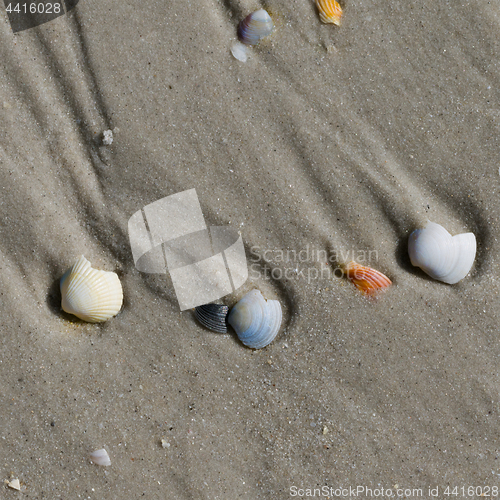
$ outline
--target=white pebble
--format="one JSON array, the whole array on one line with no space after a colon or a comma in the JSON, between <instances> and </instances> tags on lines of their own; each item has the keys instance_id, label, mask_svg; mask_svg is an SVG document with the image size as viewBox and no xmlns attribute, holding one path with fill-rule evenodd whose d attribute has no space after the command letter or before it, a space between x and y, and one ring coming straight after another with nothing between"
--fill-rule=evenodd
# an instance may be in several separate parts
<instances>
[{"instance_id":1,"label":"white pebble","mask_svg":"<svg viewBox=\"0 0 500 500\"><path fill-rule=\"evenodd\" d=\"M113 134L112 130L107 130L103 132L103 145L111 145L113 142Z\"/></svg>"}]
</instances>

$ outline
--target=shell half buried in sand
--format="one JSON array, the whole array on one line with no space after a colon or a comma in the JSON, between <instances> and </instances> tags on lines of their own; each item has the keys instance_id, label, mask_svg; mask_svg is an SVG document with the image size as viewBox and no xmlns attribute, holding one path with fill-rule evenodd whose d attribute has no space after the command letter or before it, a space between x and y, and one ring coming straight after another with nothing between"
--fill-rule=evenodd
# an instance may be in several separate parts
<instances>
[{"instance_id":1,"label":"shell half buried in sand","mask_svg":"<svg viewBox=\"0 0 500 500\"><path fill-rule=\"evenodd\" d=\"M269 15L263 8L250 14L241 21L238 27L238 38L243 44L250 45L255 45L259 43L262 38L271 34L274 27L273 21Z\"/></svg>"},{"instance_id":2,"label":"shell half buried in sand","mask_svg":"<svg viewBox=\"0 0 500 500\"><path fill-rule=\"evenodd\" d=\"M246 62L247 61L249 57L250 51L249 47L238 41L239 42L235 42L231 48L231 52L234 57L238 60L242 62Z\"/></svg>"},{"instance_id":3,"label":"shell half buried in sand","mask_svg":"<svg viewBox=\"0 0 500 500\"><path fill-rule=\"evenodd\" d=\"M378 292L389 287L392 283L390 279L382 273L374 269L357 263L351 260L344 268L344 270L349 280L363 293L367 295L373 295Z\"/></svg>"},{"instance_id":4,"label":"shell half buried in sand","mask_svg":"<svg viewBox=\"0 0 500 500\"><path fill-rule=\"evenodd\" d=\"M464 233L453 236L441 225L429 221L424 229L418 229L411 233L408 244L408 251L412 265L419 267L431 277L448 284L455 284L466 276L472 268L476 254L476 239L474 233Z\"/></svg>"},{"instance_id":5,"label":"shell half buried in sand","mask_svg":"<svg viewBox=\"0 0 500 500\"><path fill-rule=\"evenodd\" d=\"M232 309L228 317L228 323L232 326L241 342L250 348L259 349L268 345L274 340L278 333L282 322L282 311L280 302L276 300L266 300L259 290L254 289L245 295Z\"/></svg>"},{"instance_id":6,"label":"shell half buried in sand","mask_svg":"<svg viewBox=\"0 0 500 500\"><path fill-rule=\"evenodd\" d=\"M118 276L114 273L93 269L84 256L80 256L76 263L64 274L60 281L60 286L62 298L62 309L66 312L72 314L85 321L94 323L103 322L114 316L120 311L123 301L123 290Z\"/></svg>"},{"instance_id":7,"label":"shell half buried in sand","mask_svg":"<svg viewBox=\"0 0 500 500\"><path fill-rule=\"evenodd\" d=\"M342 16L342 9L340 5L337 1L333 0L316 0L316 5L318 9L320 18L323 23L330 24L340 25L340 21Z\"/></svg>"},{"instance_id":8,"label":"shell half buried in sand","mask_svg":"<svg viewBox=\"0 0 500 500\"><path fill-rule=\"evenodd\" d=\"M210 330L220 333L227 333L227 317L229 308L225 305L215 304L210 304L203 305L195 307L195 316L199 323Z\"/></svg>"},{"instance_id":9,"label":"shell half buried in sand","mask_svg":"<svg viewBox=\"0 0 500 500\"><path fill-rule=\"evenodd\" d=\"M111 461L107 452L104 448L103 448L90 453L89 457L91 461L97 465L104 466L109 466L111 465Z\"/></svg>"}]
</instances>

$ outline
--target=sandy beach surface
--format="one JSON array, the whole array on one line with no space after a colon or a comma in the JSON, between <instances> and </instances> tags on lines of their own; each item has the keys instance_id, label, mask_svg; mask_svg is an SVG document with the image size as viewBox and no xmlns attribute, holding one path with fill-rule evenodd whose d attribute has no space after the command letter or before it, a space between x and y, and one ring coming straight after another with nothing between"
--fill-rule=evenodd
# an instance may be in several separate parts
<instances>
[{"instance_id":1,"label":"sandy beach surface","mask_svg":"<svg viewBox=\"0 0 500 500\"><path fill-rule=\"evenodd\" d=\"M303 498L468 498L500 496L499 311L499 246L500 8L496 2L345 0L341 27L322 24L312 0L271 1L81 0L73 11L46 24L13 34L3 5L0 9L0 499L268 499ZM191 310L180 311L170 275L140 273L135 267L128 235L128 219L155 200L195 188L208 225L229 226L240 232L245 246L250 278L239 290L221 299L230 307L253 287L283 305L283 325L275 342L260 351L244 347L234 334L217 334L200 327ZM478 243L477 257L471 273L455 286L434 281L410 263L407 250L408 235L429 220L445 226L451 233L474 232ZM94 267L118 273L124 289L124 308L116 317L102 324L85 323L61 311L60 277L83 254ZM240 19L264 7L275 21L275 32L251 50L249 61L241 64L230 53ZM368 300L348 281L333 274L339 263L355 258L389 275L394 285L376 300ZM110 454L111 467L91 464L88 454L102 447ZM103 145L103 131L113 130L113 144ZM21 493L3 483L18 477Z\"/></svg>"}]
</instances>

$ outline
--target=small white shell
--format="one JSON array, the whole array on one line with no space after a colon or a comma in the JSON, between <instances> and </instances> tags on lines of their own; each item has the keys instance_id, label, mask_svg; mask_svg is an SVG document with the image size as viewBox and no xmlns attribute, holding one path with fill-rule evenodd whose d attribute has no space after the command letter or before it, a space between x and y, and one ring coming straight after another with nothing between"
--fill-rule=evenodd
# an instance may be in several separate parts
<instances>
[{"instance_id":1,"label":"small white shell","mask_svg":"<svg viewBox=\"0 0 500 500\"><path fill-rule=\"evenodd\" d=\"M232 47L231 50L232 55L238 60L242 62L246 62L249 56L249 48L245 45L239 42L235 42Z\"/></svg>"},{"instance_id":2,"label":"small white shell","mask_svg":"<svg viewBox=\"0 0 500 500\"><path fill-rule=\"evenodd\" d=\"M119 278L115 273L97 270L93 269L85 257L81 256L72 268L68 270L60 280L60 286L62 297L62 309L66 312L74 315L87 322L103 322L114 316L120 311L123 301L123 291Z\"/></svg>"},{"instance_id":3,"label":"small white shell","mask_svg":"<svg viewBox=\"0 0 500 500\"><path fill-rule=\"evenodd\" d=\"M273 21L269 15L263 8L250 14L241 21L238 27L238 36L241 42L247 45L255 45L259 43L261 39L270 34L274 27Z\"/></svg>"},{"instance_id":4,"label":"small white shell","mask_svg":"<svg viewBox=\"0 0 500 500\"><path fill-rule=\"evenodd\" d=\"M7 481L7 486L12 489L14 489L20 491L20 482L17 478L10 481Z\"/></svg>"},{"instance_id":5,"label":"small white shell","mask_svg":"<svg viewBox=\"0 0 500 500\"><path fill-rule=\"evenodd\" d=\"M409 237L408 249L412 265L419 267L431 277L440 281L450 284L455 284L466 276L474 263L476 252L476 239L473 233L465 233L453 236L444 228L438 224L429 221L424 229L415 230Z\"/></svg>"},{"instance_id":6,"label":"small white shell","mask_svg":"<svg viewBox=\"0 0 500 500\"><path fill-rule=\"evenodd\" d=\"M234 329L242 343L251 348L258 349L265 347L274 340L280 328L282 320L282 310L279 301L273 300L266 301L259 290L254 289L245 295L232 309L228 317L228 322Z\"/></svg>"},{"instance_id":7,"label":"small white shell","mask_svg":"<svg viewBox=\"0 0 500 500\"><path fill-rule=\"evenodd\" d=\"M107 452L105 449L100 449L93 452L89 455L90 460L96 464L102 466L109 466L111 465L111 461Z\"/></svg>"}]
</instances>

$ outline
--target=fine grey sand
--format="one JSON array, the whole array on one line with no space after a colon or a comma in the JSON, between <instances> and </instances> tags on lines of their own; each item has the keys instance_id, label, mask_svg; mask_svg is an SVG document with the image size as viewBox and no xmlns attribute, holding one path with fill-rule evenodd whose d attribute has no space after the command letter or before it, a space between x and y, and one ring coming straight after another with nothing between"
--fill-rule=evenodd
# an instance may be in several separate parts
<instances>
[{"instance_id":1,"label":"fine grey sand","mask_svg":"<svg viewBox=\"0 0 500 500\"><path fill-rule=\"evenodd\" d=\"M59 499L271 499L310 496L320 488L383 488L408 499L438 487L439 498L472 498L500 487L499 398L499 223L500 11L496 2L345 0L341 27L322 25L313 1L179 1L81 0L73 11L49 23L13 35L3 7L0 22L0 321L0 480L0 498ZM169 275L140 273L134 266L126 224L133 213L156 200L195 187L208 225L228 225L241 232L247 253L250 279L235 293L223 299L230 307L252 287L283 304L284 322L278 338L258 352L244 347L233 334L215 334L198 326L191 311L180 311ZM454 233L474 232L479 249L472 273L453 287L433 280L408 262L407 236L430 219ZM88 324L60 311L59 277L83 254L96 268L117 272L124 287L124 309L104 324ZM321 274L324 256L369 257L369 265L389 275L394 285L376 301L367 299L347 281L333 276L335 261ZM235 60L230 53L240 19L263 6L277 24L273 34L252 50L247 64ZM110 454L111 467L90 464L89 453L102 447ZM21 494L2 483L15 477L20 479ZM113 144L102 145L103 131L113 130ZM446 486L457 487L458 496L445 496Z\"/></svg>"}]
</instances>

